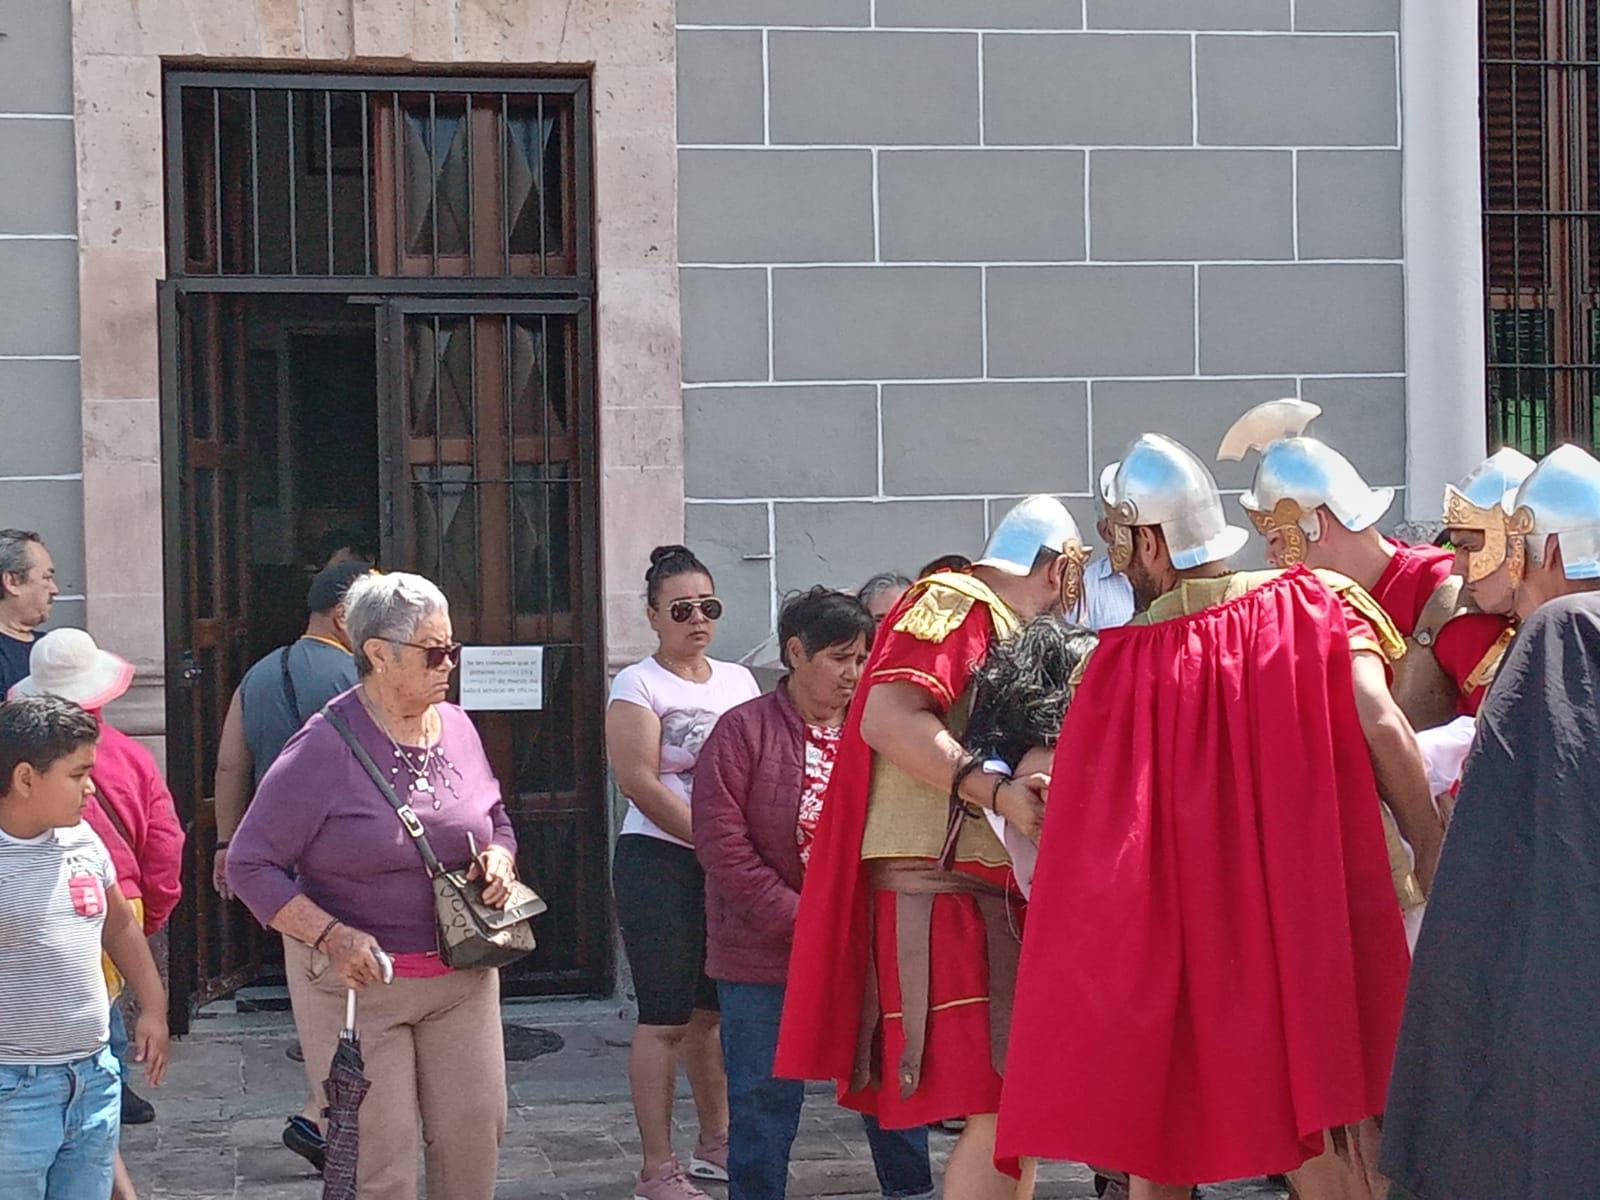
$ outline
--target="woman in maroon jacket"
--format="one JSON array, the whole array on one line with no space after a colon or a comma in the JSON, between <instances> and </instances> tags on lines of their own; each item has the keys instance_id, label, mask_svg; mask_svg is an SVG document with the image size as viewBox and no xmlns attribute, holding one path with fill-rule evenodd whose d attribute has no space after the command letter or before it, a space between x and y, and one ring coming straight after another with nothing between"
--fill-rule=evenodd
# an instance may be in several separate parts
<instances>
[{"instance_id":1,"label":"woman in maroon jacket","mask_svg":"<svg viewBox=\"0 0 1600 1200\"><path fill-rule=\"evenodd\" d=\"M717 982L730 1105L729 1200L783 1200L791 1146L799 1125L804 1084L772 1077L793 930L805 865L825 797L841 727L873 637L874 619L855 598L820 587L788 600L777 627L782 660L790 672L775 691L725 712L703 749L696 767L692 819L696 852L706 874L707 974ZM863 1117L880 1185L888 1200L934 1195L924 1128L887 1132Z\"/></svg>"}]
</instances>

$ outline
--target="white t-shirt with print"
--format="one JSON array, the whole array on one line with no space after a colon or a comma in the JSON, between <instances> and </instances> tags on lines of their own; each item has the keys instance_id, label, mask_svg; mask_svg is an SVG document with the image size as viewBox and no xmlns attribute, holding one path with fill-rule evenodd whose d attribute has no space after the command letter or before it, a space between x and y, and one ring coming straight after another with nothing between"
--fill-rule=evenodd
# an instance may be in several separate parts
<instances>
[{"instance_id":1,"label":"white t-shirt with print","mask_svg":"<svg viewBox=\"0 0 1600 1200\"><path fill-rule=\"evenodd\" d=\"M620 671L613 682L609 703L627 702L655 712L662 726L659 771L663 784L687 803L692 801L692 773L701 750L722 713L759 695L759 688L752 673L740 664L710 660L711 676L705 682L694 682L669 672L651 656ZM642 834L684 846L690 845L662 830L629 799L629 809L620 832L624 834Z\"/></svg>"}]
</instances>

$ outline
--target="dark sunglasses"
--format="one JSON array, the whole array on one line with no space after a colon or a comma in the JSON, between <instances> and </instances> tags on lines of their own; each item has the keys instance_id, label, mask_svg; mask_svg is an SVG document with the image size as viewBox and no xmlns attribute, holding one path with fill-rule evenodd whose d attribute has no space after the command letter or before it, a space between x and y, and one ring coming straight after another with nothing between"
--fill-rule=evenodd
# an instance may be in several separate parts
<instances>
[{"instance_id":1,"label":"dark sunglasses","mask_svg":"<svg viewBox=\"0 0 1600 1200\"><path fill-rule=\"evenodd\" d=\"M687 623L690 619L697 608L708 621L717 621L723 613L724 606L717 597L710 597L702 599L673 601L668 610L671 619L677 623Z\"/></svg>"},{"instance_id":2,"label":"dark sunglasses","mask_svg":"<svg viewBox=\"0 0 1600 1200\"><path fill-rule=\"evenodd\" d=\"M428 645L395 640L392 644L418 649L424 651L426 668L436 670L448 663L452 668L458 664L463 647L462 643L457 642L444 645Z\"/></svg>"}]
</instances>

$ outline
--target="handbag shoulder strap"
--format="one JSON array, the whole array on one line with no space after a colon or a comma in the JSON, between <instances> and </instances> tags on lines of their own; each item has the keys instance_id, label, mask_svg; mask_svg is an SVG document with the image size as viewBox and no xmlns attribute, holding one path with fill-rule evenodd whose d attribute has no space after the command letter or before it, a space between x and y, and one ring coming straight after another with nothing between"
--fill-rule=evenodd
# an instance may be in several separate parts
<instances>
[{"instance_id":1,"label":"handbag shoulder strap","mask_svg":"<svg viewBox=\"0 0 1600 1200\"><path fill-rule=\"evenodd\" d=\"M443 869L426 836L419 818L411 807L400 799L341 714L330 704L322 709L323 716L345 742L386 800L395 811L413 842L431 879L442 873Z\"/></svg>"},{"instance_id":2,"label":"handbag shoulder strap","mask_svg":"<svg viewBox=\"0 0 1600 1200\"><path fill-rule=\"evenodd\" d=\"M286 700L298 726L303 725L306 718L302 714L290 665L290 653L293 647L293 643L283 648L280 655L280 667L282 686Z\"/></svg>"},{"instance_id":3,"label":"handbag shoulder strap","mask_svg":"<svg viewBox=\"0 0 1600 1200\"><path fill-rule=\"evenodd\" d=\"M117 833L126 844L129 850L137 856L137 849L135 841L126 823L104 791L97 789L96 798L102 811Z\"/></svg>"}]
</instances>

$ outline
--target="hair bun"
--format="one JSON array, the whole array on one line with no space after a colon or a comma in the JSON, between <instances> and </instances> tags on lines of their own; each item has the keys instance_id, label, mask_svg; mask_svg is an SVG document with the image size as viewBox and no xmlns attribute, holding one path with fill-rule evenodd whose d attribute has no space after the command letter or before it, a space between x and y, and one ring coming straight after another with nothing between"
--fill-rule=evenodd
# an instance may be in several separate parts
<instances>
[{"instance_id":1,"label":"hair bun","mask_svg":"<svg viewBox=\"0 0 1600 1200\"><path fill-rule=\"evenodd\" d=\"M651 551L650 562L652 569L666 560L678 557L693 557L692 553L687 546L674 544L658 546Z\"/></svg>"}]
</instances>

